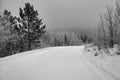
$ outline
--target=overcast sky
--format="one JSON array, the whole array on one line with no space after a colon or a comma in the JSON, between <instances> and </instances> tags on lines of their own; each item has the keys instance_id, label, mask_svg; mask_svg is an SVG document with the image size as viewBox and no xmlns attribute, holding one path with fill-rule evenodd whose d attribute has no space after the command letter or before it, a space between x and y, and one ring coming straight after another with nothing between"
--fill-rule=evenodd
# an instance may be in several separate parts
<instances>
[{"instance_id":1,"label":"overcast sky","mask_svg":"<svg viewBox=\"0 0 120 80\"><path fill-rule=\"evenodd\" d=\"M26 2L30 2L35 8L36 9L38 10L40 17L41 18L42 18L45 24L47 24L48 28L47 26L48 29L64 28L62 29L67 28L76 28L80 27L91 28L97 26L98 20L99 22L99 17L100 13L106 12L105 11L105 7L108 5L113 5L113 4L115 0L3 0L2 7L2 8L10 10L14 16L15 15L18 16L19 8L20 7L24 8L24 3Z\"/></svg>"}]
</instances>

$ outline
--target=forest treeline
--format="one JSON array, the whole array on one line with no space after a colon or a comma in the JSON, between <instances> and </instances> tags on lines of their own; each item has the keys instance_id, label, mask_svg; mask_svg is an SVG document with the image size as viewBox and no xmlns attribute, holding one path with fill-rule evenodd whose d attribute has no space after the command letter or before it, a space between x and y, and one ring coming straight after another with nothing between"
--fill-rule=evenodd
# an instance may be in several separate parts
<instances>
[{"instance_id":1,"label":"forest treeline","mask_svg":"<svg viewBox=\"0 0 120 80\"><path fill-rule=\"evenodd\" d=\"M47 27L43 21L38 17L39 15L38 11L34 9L33 5L32 5L29 3L25 3L25 7L23 8L19 8L19 17L13 16L9 10L4 10L0 15L0 57L3 57L11 55L18 53L35 49L48 47L55 46L71 46L87 44L92 44L98 47L99 49L104 48L113 48L115 44L120 45L120 0L116 0L115 6L109 6L106 8L106 12L100 15L100 22L98 23L97 30L96 32L81 32L63 31L60 32L54 31L53 32L47 31Z\"/></svg>"},{"instance_id":2,"label":"forest treeline","mask_svg":"<svg viewBox=\"0 0 120 80\"><path fill-rule=\"evenodd\" d=\"M13 16L9 10L4 10L0 15L0 57L3 57L11 55L22 52L31 50L45 47L58 46L66 46L77 45L81 45L83 43L87 43L92 41L92 37L91 39L88 34L82 34L74 32L51 32L47 31L46 26L43 22L38 16L39 16L38 11L34 9L33 5L32 5L29 3L25 3L25 7L23 8L19 8L19 17Z\"/></svg>"}]
</instances>

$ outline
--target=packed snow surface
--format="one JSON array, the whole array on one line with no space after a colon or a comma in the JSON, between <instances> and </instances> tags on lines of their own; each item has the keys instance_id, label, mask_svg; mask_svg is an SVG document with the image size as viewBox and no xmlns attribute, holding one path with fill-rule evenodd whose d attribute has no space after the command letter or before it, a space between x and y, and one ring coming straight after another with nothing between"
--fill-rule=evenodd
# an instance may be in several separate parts
<instances>
[{"instance_id":1,"label":"packed snow surface","mask_svg":"<svg viewBox=\"0 0 120 80\"><path fill-rule=\"evenodd\" d=\"M0 80L120 80L120 56L104 58L103 60L101 59L94 58L90 55L84 51L84 46L74 46L72 47L57 47L42 49L35 50L22 53L18 54L3 58L0 59ZM112 64L114 65L111 65Z\"/></svg>"}]
</instances>

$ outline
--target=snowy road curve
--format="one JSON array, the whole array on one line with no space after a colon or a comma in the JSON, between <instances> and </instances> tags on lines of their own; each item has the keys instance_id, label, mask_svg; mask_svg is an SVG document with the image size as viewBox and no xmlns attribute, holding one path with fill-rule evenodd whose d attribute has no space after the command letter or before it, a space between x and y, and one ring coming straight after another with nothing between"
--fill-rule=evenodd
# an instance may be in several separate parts
<instances>
[{"instance_id":1,"label":"snowy road curve","mask_svg":"<svg viewBox=\"0 0 120 80\"><path fill-rule=\"evenodd\" d=\"M64 47L48 48L39 50L35 50L23 53L22 53L15 55L9 57L3 58L0 59L0 80L120 80L113 75L112 75L104 70L96 66L90 62L90 60L85 57L83 49L83 46L77 46L72 47Z\"/></svg>"}]
</instances>

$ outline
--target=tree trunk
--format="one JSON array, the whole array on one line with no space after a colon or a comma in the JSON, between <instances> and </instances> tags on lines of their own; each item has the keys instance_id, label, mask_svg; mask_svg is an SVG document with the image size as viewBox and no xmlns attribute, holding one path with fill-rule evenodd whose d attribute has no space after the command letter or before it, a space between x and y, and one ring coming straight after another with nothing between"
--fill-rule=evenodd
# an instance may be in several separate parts
<instances>
[{"instance_id":1,"label":"tree trunk","mask_svg":"<svg viewBox=\"0 0 120 80\"><path fill-rule=\"evenodd\" d=\"M113 35L113 27L111 27L110 34L110 48L113 48L114 44Z\"/></svg>"},{"instance_id":2,"label":"tree trunk","mask_svg":"<svg viewBox=\"0 0 120 80\"><path fill-rule=\"evenodd\" d=\"M113 48L114 42L111 38L110 41L110 48Z\"/></svg>"},{"instance_id":3,"label":"tree trunk","mask_svg":"<svg viewBox=\"0 0 120 80\"><path fill-rule=\"evenodd\" d=\"M28 22L28 50L31 50L31 45L30 34L30 28L29 19Z\"/></svg>"}]
</instances>

